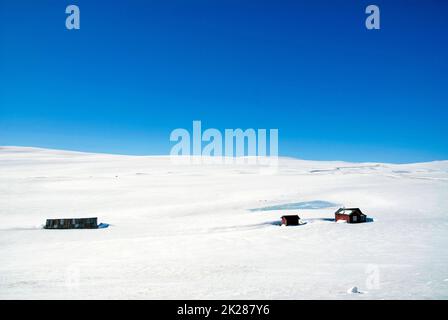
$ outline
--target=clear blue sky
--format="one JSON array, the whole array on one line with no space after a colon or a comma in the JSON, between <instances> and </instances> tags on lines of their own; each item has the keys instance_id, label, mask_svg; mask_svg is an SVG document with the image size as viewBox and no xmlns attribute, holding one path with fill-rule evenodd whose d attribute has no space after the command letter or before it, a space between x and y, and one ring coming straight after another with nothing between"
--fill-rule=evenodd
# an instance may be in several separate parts
<instances>
[{"instance_id":1,"label":"clear blue sky","mask_svg":"<svg viewBox=\"0 0 448 320\"><path fill-rule=\"evenodd\" d=\"M168 136L174 128L191 128L192 120L201 120L205 128L279 128L279 154L307 159L325 159L361 161L410 162L448 159L448 41L448 1L425 0L392 1L337 1L186 0L120 1L0 0L0 145L15 145L129 154L168 154L172 145ZM65 6L76 3L81 9L81 30L70 31L65 28ZM364 26L367 4L378 4L381 10L381 30L369 31Z\"/></svg>"}]
</instances>

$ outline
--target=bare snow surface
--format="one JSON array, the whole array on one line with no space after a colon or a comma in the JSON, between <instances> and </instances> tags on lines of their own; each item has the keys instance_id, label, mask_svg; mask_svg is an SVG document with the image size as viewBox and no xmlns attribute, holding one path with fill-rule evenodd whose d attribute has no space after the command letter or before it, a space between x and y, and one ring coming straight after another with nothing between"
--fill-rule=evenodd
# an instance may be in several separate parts
<instances>
[{"instance_id":1,"label":"bare snow surface","mask_svg":"<svg viewBox=\"0 0 448 320\"><path fill-rule=\"evenodd\" d=\"M257 166L240 164L215 165L173 164L169 157L143 157L80 153L20 147L0 147L0 299L53 299L101 299L120 298L145 299L366 299L448 299L448 161L404 165L308 161L280 158L278 172L267 174ZM94 230L45 230L41 228L47 218L91 217L97 216L99 222L110 223L110 228ZM361 208L374 222L355 225L334 223L332 219L338 205ZM278 223L282 214L298 214L306 224L295 227L279 227Z\"/></svg>"}]
</instances>

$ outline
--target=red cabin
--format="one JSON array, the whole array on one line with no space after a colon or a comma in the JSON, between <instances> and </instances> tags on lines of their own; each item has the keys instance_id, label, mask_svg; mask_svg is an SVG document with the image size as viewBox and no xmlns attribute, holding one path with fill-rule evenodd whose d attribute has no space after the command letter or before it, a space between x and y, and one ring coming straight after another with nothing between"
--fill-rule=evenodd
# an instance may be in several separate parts
<instances>
[{"instance_id":1,"label":"red cabin","mask_svg":"<svg viewBox=\"0 0 448 320\"><path fill-rule=\"evenodd\" d=\"M359 208L339 208L335 213L335 221L345 221L348 223L362 223L367 221L367 216L364 214L362 212Z\"/></svg>"}]
</instances>

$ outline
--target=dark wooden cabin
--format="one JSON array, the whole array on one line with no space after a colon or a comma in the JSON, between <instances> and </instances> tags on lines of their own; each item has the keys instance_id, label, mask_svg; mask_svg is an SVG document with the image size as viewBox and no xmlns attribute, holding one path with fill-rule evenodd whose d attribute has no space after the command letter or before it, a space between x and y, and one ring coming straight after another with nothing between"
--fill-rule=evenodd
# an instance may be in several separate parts
<instances>
[{"instance_id":1,"label":"dark wooden cabin","mask_svg":"<svg viewBox=\"0 0 448 320\"><path fill-rule=\"evenodd\" d=\"M297 215L285 215L281 217L281 224L287 226L295 225L299 225L299 223L300 217Z\"/></svg>"},{"instance_id":2,"label":"dark wooden cabin","mask_svg":"<svg viewBox=\"0 0 448 320\"><path fill-rule=\"evenodd\" d=\"M53 219L47 219L46 222L45 229L94 229L98 228L97 217L93 217L91 218L75 218Z\"/></svg>"},{"instance_id":3,"label":"dark wooden cabin","mask_svg":"<svg viewBox=\"0 0 448 320\"><path fill-rule=\"evenodd\" d=\"M335 221L345 221L348 223L362 223L367 221L367 216L364 214L362 212L359 208L339 208L335 213Z\"/></svg>"}]
</instances>

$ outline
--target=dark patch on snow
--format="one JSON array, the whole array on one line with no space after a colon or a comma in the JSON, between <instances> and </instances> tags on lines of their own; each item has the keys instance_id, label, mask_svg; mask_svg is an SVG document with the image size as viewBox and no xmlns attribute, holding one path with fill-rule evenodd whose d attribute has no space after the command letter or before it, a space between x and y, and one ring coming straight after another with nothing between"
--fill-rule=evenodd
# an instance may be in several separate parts
<instances>
[{"instance_id":1,"label":"dark patch on snow","mask_svg":"<svg viewBox=\"0 0 448 320\"><path fill-rule=\"evenodd\" d=\"M309 218L305 220L312 222L315 221L332 222L335 222L335 219L333 218Z\"/></svg>"},{"instance_id":2,"label":"dark patch on snow","mask_svg":"<svg viewBox=\"0 0 448 320\"><path fill-rule=\"evenodd\" d=\"M331 202L318 200L313 201L290 203L277 205L259 208L251 209L248 210L254 212L260 211L264 211L285 210L308 209L317 209L330 208L339 206L339 205Z\"/></svg>"}]
</instances>

